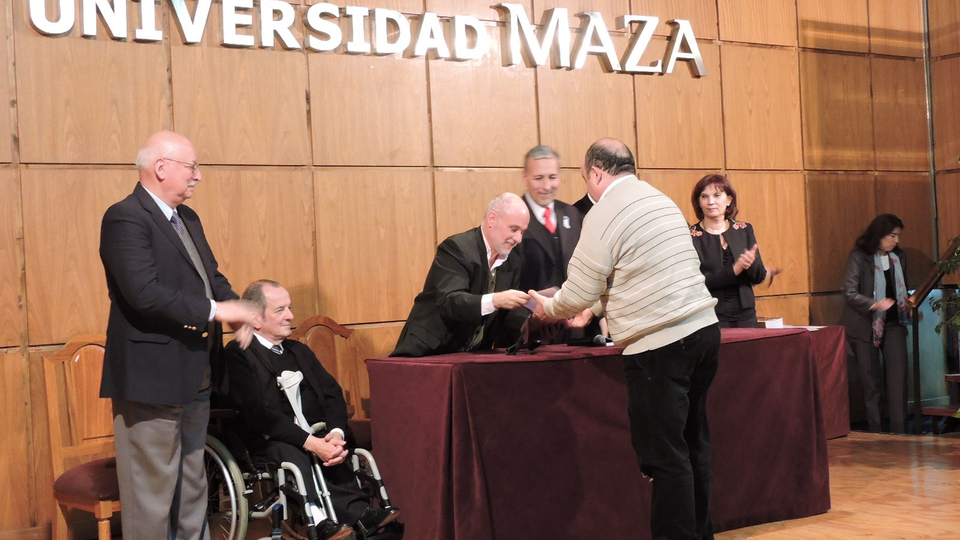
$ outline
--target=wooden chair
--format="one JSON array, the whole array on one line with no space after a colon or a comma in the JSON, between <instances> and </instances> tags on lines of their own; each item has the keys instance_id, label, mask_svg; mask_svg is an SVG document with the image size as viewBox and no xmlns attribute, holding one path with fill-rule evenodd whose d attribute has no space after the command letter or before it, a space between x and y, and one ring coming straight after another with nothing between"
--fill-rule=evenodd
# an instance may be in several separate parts
<instances>
[{"instance_id":1,"label":"wooden chair","mask_svg":"<svg viewBox=\"0 0 960 540\"><path fill-rule=\"evenodd\" d=\"M110 518L120 510L119 493L113 435L113 418L110 400L99 398L99 388L103 364L105 338L101 335L82 335L74 338L60 350L44 358L43 367L54 478L54 496L60 507L53 522L53 540L65 540L68 536L68 526L64 515L67 508L80 509L94 514L98 522L98 540L111 539Z\"/></svg>"},{"instance_id":2,"label":"wooden chair","mask_svg":"<svg viewBox=\"0 0 960 540\"><path fill-rule=\"evenodd\" d=\"M336 348L336 337L346 339L351 336L353 330L342 326L326 316L313 316L303 321L291 335L290 339L295 339L307 345L318 358L325 369L336 379L340 381ZM351 395L349 390L344 390L344 396L347 403L348 416L351 417L350 424L357 446L366 449L371 449L370 426L370 421L366 419L352 419L355 413L355 407L350 399Z\"/></svg>"}]
</instances>

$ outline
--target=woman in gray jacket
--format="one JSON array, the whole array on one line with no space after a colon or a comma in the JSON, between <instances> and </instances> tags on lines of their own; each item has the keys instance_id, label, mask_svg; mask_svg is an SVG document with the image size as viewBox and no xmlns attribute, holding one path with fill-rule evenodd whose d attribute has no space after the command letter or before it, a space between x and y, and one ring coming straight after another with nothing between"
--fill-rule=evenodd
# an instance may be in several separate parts
<instances>
[{"instance_id":1,"label":"woman in gray jacket","mask_svg":"<svg viewBox=\"0 0 960 540\"><path fill-rule=\"evenodd\" d=\"M842 288L845 304L841 322L846 328L847 337L857 359L870 431L881 432L881 396L885 382L886 400L890 418L890 432L903 434L906 429L907 350L906 341L910 310L905 279L906 263L903 251L897 247L904 225L898 217L892 214L883 214L875 218L856 242L856 248L849 256ZM879 361L882 352L883 364Z\"/></svg>"}]
</instances>

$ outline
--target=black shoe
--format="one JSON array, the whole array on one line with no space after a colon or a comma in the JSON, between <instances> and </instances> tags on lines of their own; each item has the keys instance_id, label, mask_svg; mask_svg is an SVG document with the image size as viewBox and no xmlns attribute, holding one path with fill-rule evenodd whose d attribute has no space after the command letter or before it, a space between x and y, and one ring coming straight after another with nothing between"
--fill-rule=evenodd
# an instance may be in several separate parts
<instances>
[{"instance_id":1,"label":"black shoe","mask_svg":"<svg viewBox=\"0 0 960 540\"><path fill-rule=\"evenodd\" d=\"M360 517L358 524L362 526L366 532L373 532L385 526L399 517L401 511L397 508L393 507L386 509L377 508L373 506L369 506Z\"/></svg>"},{"instance_id":2,"label":"black shoe","mask_svg":"<svg viewBox=\"0 0 960 540\"><path fill-rule=\"evenodd\" d=\"M939 431L938 430L938 434L945 434L955 432L960 430L960 418L952 417L945 417Z\"/></svg>"},{"instance_id":3,"label":"black shoe","mask_svg":"<svg viewBox=\"0 0 960 540\"><path fill-rule=\"evenodd\" d=\"M320 523L316 525L316 531L320 540L343 540L352 535L354 531L349 526L337 524L327 518Z\"/></svg>"}]
</instances>

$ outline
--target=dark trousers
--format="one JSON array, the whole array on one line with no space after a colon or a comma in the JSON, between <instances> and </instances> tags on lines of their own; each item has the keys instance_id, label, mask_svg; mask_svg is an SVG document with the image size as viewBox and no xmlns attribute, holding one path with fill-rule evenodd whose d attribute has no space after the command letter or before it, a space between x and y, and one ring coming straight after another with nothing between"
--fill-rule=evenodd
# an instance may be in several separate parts
<instances>
[{"instance_id":1,"label":"dark trousers","mask_svg":"<svg viewBox=\"0 0 960 540\"><path fill-rule=\"evenodd\" d=\"M369 500L357 484L356 478L345 462L331 467L320 465L339 522L350 526L354 525L369 506ZM272 440L266 442L266 447L262 454L271 461L278 463L285 461L296 465L300 470L309 493L308 498L320 505L320 497L312 480L311 470L312 464L308 452L284 442Z\"/></svg>"},{"instance_id":2,"label":"dark trousers","mask_svg":"<svg viewBox=\"0 0 960 540\"><path fill-rule=\"evenodd\" d=\"M717 371L721 329L715 323L675 342L657 349L624 357L632 441L643 474L652 479L651 533L655 540L713 539L713 528L709 512L711 481L710 441L706 412L707 391Z\"/></svg>"},{"instance_id":3,"label":"dark trousers","mask_svg":"<svg viewBox=\"0 0 960 540\"><path fill-rule=\"evenodd\" d=\"M872 343L852 338L849 341L856 357L863 390L869 429L874 432L880 432L882 428L881 395L885 395L890 419L890 432L895 433L905 433L906 427L907 359L907 350L906 346L907 328L900 323L886 323L880 349L874 347ZM883 363L880 358L882 351Z\"/></svg>"}]
</instances>

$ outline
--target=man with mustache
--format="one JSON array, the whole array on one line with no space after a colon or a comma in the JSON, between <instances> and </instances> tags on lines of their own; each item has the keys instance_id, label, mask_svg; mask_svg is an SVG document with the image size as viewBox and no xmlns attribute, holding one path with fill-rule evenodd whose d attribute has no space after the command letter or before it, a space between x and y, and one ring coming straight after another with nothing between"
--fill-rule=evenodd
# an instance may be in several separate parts
<instances>
[{"instance_id":1,"label":"man with mustache","mask_svg":"<svg viewBox=\"0 0 960 540\"><path fill-rule=\"evenodd\" d=\"M530 297L519 289L521 268L520 255L514 249L521 241L530 221L529 211L521 198L511 193L503 193L494 198L489 204L481 226L449 237L440 244L422 291L417 297L392 356L405 357L418 357L463 351L481 350L514 343L529 312L523 307Z\"/></svg>"},{"instance_id":2,"label":"man with mustache","mask_svg":"<svg viewBox=\"0 0 960 540\"><path fill-rule=\"evenodd\" d=\"M206 526L207 488L203 459L211 392L224 381L222 357L222 321L234 326L239 347L246 347L253 335L249 324L258 313L249 303L238 300L227 279L221 274L197 214L183 203L191 198L201 177L195 148L187 138L166 130L151 135L136 156L139 181L131 194L105 211L101 227L100 252L111 302L107 330L100 396L112 399L118 479L123 516L123 537L141 540L203 540L210 537Z\"/></svg>"}]
</instances>

